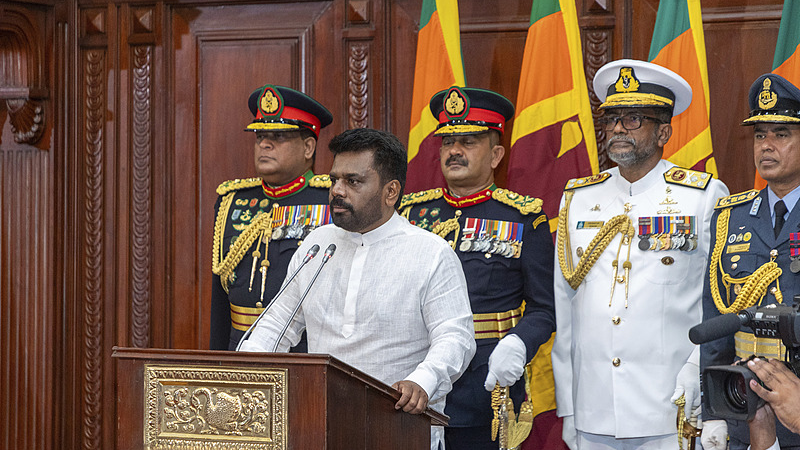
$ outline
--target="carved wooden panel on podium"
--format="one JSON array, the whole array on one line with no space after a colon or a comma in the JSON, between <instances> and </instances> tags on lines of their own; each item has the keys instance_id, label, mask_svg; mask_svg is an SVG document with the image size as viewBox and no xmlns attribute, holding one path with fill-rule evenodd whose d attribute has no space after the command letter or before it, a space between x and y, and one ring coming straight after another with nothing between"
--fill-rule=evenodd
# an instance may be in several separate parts
<instances>
[{"instance_id":1,"label":"carved wooden panel on podium","mask_svg":"<svg viewBox=\"0 0 800 450\"><path fill-rule=\"evenodd\" d=\"M113 356L117 365L118 408L117 449L182 449L193 450L223 448L256 450L313 449L343 450L372 449L429 449L431 423L443 424L447 417L432 411L417 416L393 409L399 394L393 389L329 355L250 353L206 351L115 348Z\"/></svg>"}]
</instances>

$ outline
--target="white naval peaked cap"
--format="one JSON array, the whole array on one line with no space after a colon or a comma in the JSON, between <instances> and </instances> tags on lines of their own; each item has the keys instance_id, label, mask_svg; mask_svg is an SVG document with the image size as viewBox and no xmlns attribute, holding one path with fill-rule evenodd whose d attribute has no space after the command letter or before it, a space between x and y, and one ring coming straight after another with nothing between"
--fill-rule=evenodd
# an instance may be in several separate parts
<instances>
[{"instance_id":1,"label":"white naval peaked cap","mask_svg":"<svg viewBox=\"0 0 800 450\"><path fill-rule=\"evenodd\" d=\"M688 108L692 99L692 89L686 80L671 70L650 62L628 59L622 59L607 63L596 72L593 82L594 92L601 101L600 109L626 107L664 107L672 109L673 116L677 116Z\"/></svg>"}]
</instances>

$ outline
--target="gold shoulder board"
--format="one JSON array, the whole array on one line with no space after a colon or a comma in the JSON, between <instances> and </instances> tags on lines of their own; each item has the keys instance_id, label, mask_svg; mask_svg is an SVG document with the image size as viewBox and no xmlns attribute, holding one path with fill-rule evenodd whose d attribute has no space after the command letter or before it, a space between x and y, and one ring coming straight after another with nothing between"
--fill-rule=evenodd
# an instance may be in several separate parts
<instances>
[{"instance_id":1,"label":"gold shoulder board","mask_svg":"<svg viewBox=\"0 0 800 450\"><path fill-rule=\"evenodd\" d=\"M443 194L443 190L439 188L423 191L406 194L402 197L401 204L399 208L401 210L407 207L412 205L429 201L436 199L441 198Z\"/></svg>"},{"instance_id":2,"label":"gold shoulder board","mask_svg":"<svg viewBox=\"0 0 800 450\"><path fill-rule=\"evenodd\" d=\"M497 187L492 194L492 198L502 203L513 207L519 210L524 215L541 212L541 208L543 203L541 199L533 197L520 195L515 192Z\"/></svg>"},{"instance_id":3,"label":"gold shoulder board","mask_svg":"<svg viewBox=\"0 0 800 450\"><path fill-rule=\"evenodd\" d=\"M741 204L746 203L758 196L760 191L755 189L754 189L740 193L734 194L718 199L714 209L719 209Z\"/></svg>"},{"instance_id":4,"label":"gold shoulder board","mask_svg":"<svg viewBox=\"0 0 800 450\"><path fill-rule=\"evenodd\" d=\"M605 172L585 177L572 179L568 181L565 187L566 190L572 189L579 188L601 183L605 181L612 176L610 175L612 174Z\"/></svg>"},{"instance_id":5,"label":"gold shoulder board","mask_svg":"<svg viewBox=\"0 0 800 450\"><path fill-rule=\"evenodd\" d=\"M330 178L329 174L319 174L321 175L316 175L312 177L309 181L309 186L317 188L330 188L332 184Z\"/></svg>"},{"instance_id":6,"label":"gold shoulder board","mask_svg":"<svg viewBox=\"0 0 800 450\"><path fill-rule=\"evenodd\" d=\"M681 168L676 166L671 168L663 174L664 178L667 183L676 184L704 190L712 178L710 173Z\"/></svg>"},{"instance_id":7,"label":"gold shoulder board","mask_svg":"<svg viewBox=\"0 0 800 450\"><path fill-rule=\"evenodd\" d=\"M226 181L220 184L216 190L218 195L224 195L232 191L248 188L250 188L261 185L263 179L259 178L249 178L247 179L238 179Z\"/></svg>"}]
</instances>

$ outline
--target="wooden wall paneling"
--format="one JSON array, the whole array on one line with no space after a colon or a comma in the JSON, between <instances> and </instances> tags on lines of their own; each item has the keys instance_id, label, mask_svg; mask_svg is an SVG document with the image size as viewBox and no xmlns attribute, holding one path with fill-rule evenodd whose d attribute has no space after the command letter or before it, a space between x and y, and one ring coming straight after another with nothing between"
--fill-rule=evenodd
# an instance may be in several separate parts
<instances>
[{"instance_id":1,"label":"wooden wall paneling","mask_svg":"<svg viewBox=\"0 0 800 450\"><path fill-rule=\"evenodd\" d=\"M388 35L386 61L388 69L386 86L387 92L384 107L391 110L387 113L389 122L388 129L400 139L403 144L407 145L410 125L411 105L413 90L414 71L421 2L414 0L395 0L386 2L386 15Z\"/></svg>"},{"instance_id":2,"label":"wooden wall paneling","mask_svg":"<svg viewBox=\"0 0 800 450\"><path fill-rule=\"evenodd\" d=\"M124 6L121 30L125 30L122 35L121 67L129 69L120 71L120 75L126 77L126 83L121 83L121 87L126 86L129 116L127 122L126 138L119 140L129 146L128 182L120 184L130 188L129 207L123 209L131 212L128 226L130 239L128 252L129 278L125 296L119 297L127 299L129 324L127 328L120 326L123 331L127 331L130 346L143 348L151 346L152 293L153 259L153 223L154 193L153 189L154 133L154 64L156 37L159 15L156 6ZM126 341L118 345L128 345Z\"/></svg>"},{"instance_id":3,"label":"wooden wall paneling","mask_svg":"<svg viewBox=\"0 0 800 450\"><path fill-rule=\"evenodd\" d=\"M59 375L57 384L60 391L58 402L58 441L63 448L81 448L83 397L82 341L81 307L83 295L83 284L80 279L83 272L83 238L81 234L83 217L83 184L81 132L82 96L78 84L84 79L79 70L81 59L78 47L80 33L78 8L74 2L65 2L55 7L58 15L57 73L54 98L58 99L57 117L54 128L59 155L55 178L57 186L61 191L59 196L58 235L60 241L58 247L61 257L56 259L58 291L62 293L60 318L64 318L58 329L61 339L56 357Z\"/></svg>"},{"instance_id":4,"label":"wooden wall paneling","mask_svg":"<svg viewBox=\"0 0 800 450\"><path fill-rule=\"evenodd\" d=\"M80 200L81 216L78 225L82 243L80 254L82 262L81 273L78 274L81 304L78 312L80 361L81 411L81 449L109 448L113 447L114 375L110 352L115 336L118 273L120 261L125 268L125 252L119 260L119 236L127 236L127 213L117 208L117 169L121 160L117 158L116 129L119 111L118 84L118 41L115 34L119 27L117 6L79 8L78 79L80 105L78 125L78 151L81 155L80 163Z\"/></svg>"},{"instance_id":5,"label":"wooden wall paneling","mask_svg":"<svg viewBox=\"0 0 800 450\"><path fill-rule=\"evenodd\" d=\"M0 448L51 448L55 440L56 426L55 420L56 398L54 355L57 335L56 322L59 313L54 286L56 274L52 262L56 257L55 240L54 152L52 146L52 102L49 96L52 71L48 70L53 58L52 6L0 2L0 67L5 67L0 73L0 205L4 212L0 221L0 360L4 361L0 374L0 395L4 400L0 412Z\"/></svg>"},{"instance_id":6,"label":"wooden wall paneling","mask_svg":"<svg viewBox=\"0 0 800 450\"><path fill-rule=\"evenodd\" d=\"M345 0L344 5L344 20L342 32L343 45L346 56L346 66L341 69L345 76L342 90L346 99L346 114L343 121L344 129L369 127L387 129L389 108L380 108L380 103L385 101L387 88L383 82L385 69L383 47L385 43L384 35L386 30L383 3L378 0ZM323 161L332 163L331 155L326 151L322 151ZM327 172L331 164L324 164L317 172Z\"/></svg>"},{"instance_id":7,"label":"wooden wall paneling","mask_svg":"<svg viewBox=\"0 0 800 450\"><path fill-rule=\"evenodd\" d=\"M601 104L594 91L592 82L598 69L613 59L614 43L614 30L617 23L616 17L612 8L612 1L602 2L595 0L584 0L578 4L578 19L581 32L581 41L583 54L585 75L592 109L592 114L595 119L601 115L597 108ZM595 138L598 145L598 161L600 170L606 170L614 165L608 158L604 145L605 131L595 126Z\"/></svg>"},{"instance_id":8,"label":"wooden wall paneling","mask_svg":"<svg viewBox=\"0 0 800 450\"><path fill-rule=\"evenodd\" d=\"M342 91L330 87L339 85L341 74L339 62L343 60L333 37L335 9L330 2L306 2L289 4L231 4L224 7L206 7L176 6L170 10L171 39L168 57L171 61L170 96L171 121L174 127L170 152L165 174L170 184L170 254L167 259L172 275L172 284L169 297L172 309L170 345L175 348L207 348L211 283L211 248L213 225L213 206L217 196L214 190L223 180L253 176L253 137L242 130L253 119L247 105L247 97L256 88L266 83L286 85L309 93L331 109L339 123L344 105ZM327 140L333 131L325 129L322 134Z\"/></svg>"}]
</instances>

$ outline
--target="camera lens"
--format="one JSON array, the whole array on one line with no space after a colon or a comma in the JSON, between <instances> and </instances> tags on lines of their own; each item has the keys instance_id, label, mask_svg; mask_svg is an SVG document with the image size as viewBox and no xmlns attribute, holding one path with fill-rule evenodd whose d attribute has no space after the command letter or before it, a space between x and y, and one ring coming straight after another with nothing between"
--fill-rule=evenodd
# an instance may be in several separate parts
<instances>
[{"instance_id":1,"label":"camera lens","mask_svg":"<svg viewBox=\"0 0 800 450\"><path fill-rule=\"evenodd\" d=\"M724 384L726 398L731 406L737 407L737 409L746 410L747 404L746 400L747 398L747 385L746 381L742 375L738 373L730 373L726 378Z\"/></svg>"}]
</instances>

